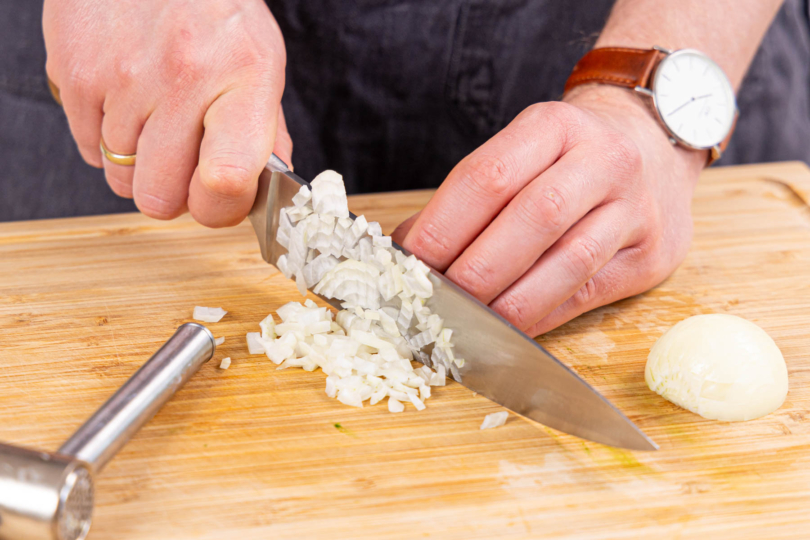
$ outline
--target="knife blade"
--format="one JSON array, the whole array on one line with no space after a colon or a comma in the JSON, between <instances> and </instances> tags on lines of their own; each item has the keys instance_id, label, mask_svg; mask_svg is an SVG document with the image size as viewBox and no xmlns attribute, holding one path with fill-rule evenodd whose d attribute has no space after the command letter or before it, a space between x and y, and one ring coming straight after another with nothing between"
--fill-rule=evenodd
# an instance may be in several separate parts
<instances>
[{"instance_id":1,"label":"knife blade","mask_svg":"<svg viewBox=\"0 0 810 540\"><path fill-rule=\"evenodd\" d=\"M458 373L461 384L516 413L563 432L607 445L637 450L657 450L658 446L613 405L571 370L531 338L440 273L431 270L434 293L426 305L444 320L444 327L454 329L454 354L466 361ZM281 207L292 206L292 198L307 182L288 169L285 163L274 155L260 176L257 197L249 216L257 236L264 260L274 265L286 249L275 241ZM338 300L323 298L329 304L341 310ZM408 251L395 245L398 249L409 255Z\"/></svg>"}]
</instances>

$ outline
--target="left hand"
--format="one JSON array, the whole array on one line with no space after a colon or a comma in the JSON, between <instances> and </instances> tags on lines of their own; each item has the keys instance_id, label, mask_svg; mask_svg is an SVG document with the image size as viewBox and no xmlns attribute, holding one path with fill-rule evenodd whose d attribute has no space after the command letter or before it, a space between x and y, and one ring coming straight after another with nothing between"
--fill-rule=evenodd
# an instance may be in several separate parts
<instances>
[{"instance_id":1,"label":"left hand","mask_svg":"<svg viewBox=\"0 0 810 540\"><path fill-rule=\"evenodd\" d=\"M693 232L689 204L700 172L706 162L707 153L674 147L640 98L627 90L606 86L590 86L574 89L563 102L540 103L527 108L509 125L456 166L425 208L395 230L394 239L531 336L542 334L591 309L646 291L664 280L686 256Z\"/></svg>"}]
</instances>

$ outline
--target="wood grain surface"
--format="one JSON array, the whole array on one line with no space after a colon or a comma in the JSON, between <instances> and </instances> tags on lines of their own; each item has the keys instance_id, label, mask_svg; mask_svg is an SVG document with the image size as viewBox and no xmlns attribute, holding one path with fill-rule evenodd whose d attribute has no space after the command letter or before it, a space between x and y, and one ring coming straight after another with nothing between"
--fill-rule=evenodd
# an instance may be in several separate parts
<instances>
[{"instance_id":1,"label":"wood grain surface","mask_svg":"<svg viewBox=\"0 0 810 540\"><path fill-rule=\"evenodd\" d=\"M592 312L541 338L542 343L618 406L662 447L657 453L628 452L586 442L512 415L505 427L480 432L482 417L501 408L454 383L435 391L424 412L388 413L384 404L355 410L325 396L322 372L282 371L261 356L248 356L244 337L264 316L286 302L300 298L294 285L262 261L250 225L207 231L186 217L167 223L129 215L0 224L0 440L53 451L190 316L194 305L226 308L229 315L209 328L226 339L215 356L103 471L97 482L97 505L91 540L167 539L440 538L810 538L810 193L810 171L800 163L709 169L702 178L694 202L695 240L688 258L675 275L653 291ZM666 329L685 317L702 313L731 313L751 319L772 335L786 356L791 388L785 406L763 419L738 424L708 421L668 403L647 389L642 373L649 348ZM426 203L430 191L352 197L352 210L382 222L387 231ZM228 371L216 368L224 355L234 360Z\"/></svg>"}]
</instances>

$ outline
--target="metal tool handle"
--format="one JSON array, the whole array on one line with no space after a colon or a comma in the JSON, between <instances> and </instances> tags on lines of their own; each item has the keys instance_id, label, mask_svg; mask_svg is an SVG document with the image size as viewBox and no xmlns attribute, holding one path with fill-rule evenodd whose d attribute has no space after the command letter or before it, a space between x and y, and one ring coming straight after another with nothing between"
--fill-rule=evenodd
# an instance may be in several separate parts
<instances>
[{"instance_id":1,"label":"metal tool handle","mask_svg":"<svg viewBox=\"0 0 810 540\"><path fill-rule=\"evenodd\" d=\"M166 402L197 372L201 365L212 358L215 348L214 337L208 329L196 323L187 323L178 328L175 334L83 425L59 448L58 453L75 457L87 463L95 474L107 463L145 423L149 421Z\"/></svg>"},{"instance_id":2,"label":"metal tool handle","mask_svg":"<svg viewBox=\"0 0 810 540\"><path fill-rule=\"evenodd\" d=\"M291 170L287 164L280 158L274 153L272 153L267 165L272 169L281 172L288 172Z\"/></svg>"}]
</instances>

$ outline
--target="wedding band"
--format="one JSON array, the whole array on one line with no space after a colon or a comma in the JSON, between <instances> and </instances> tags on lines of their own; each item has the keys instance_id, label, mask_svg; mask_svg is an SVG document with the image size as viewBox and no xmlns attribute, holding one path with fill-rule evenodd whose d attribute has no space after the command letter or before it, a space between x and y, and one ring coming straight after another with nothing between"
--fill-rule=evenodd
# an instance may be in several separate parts
<instances>
[{"instance_id":1,"label":"wedding band","mask_svg":"<svg viewBox=\"0 0 810 540\"><path fill-rule=\"evenodd\" d=\"M100 149L105 158L112 163L124 166L134 166L136 161L136 154L120 154L110 151L106 146L102 136L100 143ZM57 85L46 75L48 86L54 100L61 106L62 104L60 91Z\"/></svg>"},{"instance_id":2,"label":"wedding band","mask_svg":"<svg viewBox=\"0 0 810 540\"><path fill-rule=\"evenodd\" d=\"M136 161L136 154L118 154L111 151L106 147L102 136L100 143L100 148L102 153L107 160L115 164L125 166L134 166Z\"/></svg>"},{"instance_id":3,"label":"wedding band","mask_svg":"<svg viewBox=\"0 0 810 540\"><path fill-rule=\"evenodd\" d=\"M48 85L51 95L58 105L62 106L62 103L59 89L53 81L46 75Z\"/></svg>"}]
</instances>

